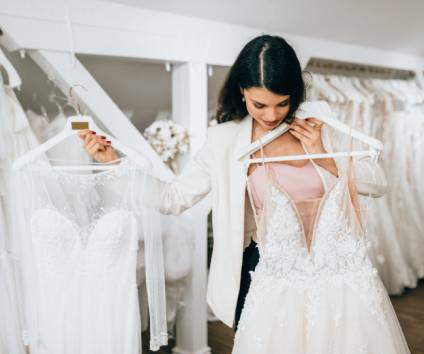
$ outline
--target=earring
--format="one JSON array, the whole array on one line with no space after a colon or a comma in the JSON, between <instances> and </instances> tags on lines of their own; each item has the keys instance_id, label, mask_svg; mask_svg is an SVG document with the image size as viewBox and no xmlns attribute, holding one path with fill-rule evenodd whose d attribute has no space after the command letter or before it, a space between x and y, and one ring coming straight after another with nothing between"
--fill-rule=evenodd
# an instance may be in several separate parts
<instances>
[{"instance_id":1,"label":"earring","mask_svg":"<svg viewBox=\"0 0 424 354\"><path fill-rule=\"evenodd\" d=\"M246 100L244 96L242 96L242 100L241 98L242 102L243 102L247 101Z\"/></svg>"}]
</instances>

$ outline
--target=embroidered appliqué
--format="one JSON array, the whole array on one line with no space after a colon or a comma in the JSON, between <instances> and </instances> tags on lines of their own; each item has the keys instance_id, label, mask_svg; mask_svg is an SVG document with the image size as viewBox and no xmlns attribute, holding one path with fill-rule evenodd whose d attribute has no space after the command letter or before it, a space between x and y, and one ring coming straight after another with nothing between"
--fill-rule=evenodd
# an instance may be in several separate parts
<instances>
[{"instance_id":1,"label":"embroidered appliqu\u00e9","mask_svg":"<svg viewBox=\"0 0 424 354\"><path fill-rule=\"evenodd\" d=\"M296 289L305 296L306 341L310 338L317 324L317 317L322 307L325 293L329 288L342 290L348 286L349 291L353 291L372 315L377 319L383 328L387 327L386 317L383 308L383 287L378 284L379 280L375 269L368 258L366 240L355 235L354 229L340 205L345 192L345 184L337 182L322 203L316 222L310 254L305 246L303 230L300 219L287 196L274 186L270 186L267 204L264 207L262 223L259 241L260 261L252 275L252 282L240 320L235 340L243 334L252 339L256 345L264 340L255 330L255 326L249 325L255 318L259 318L259 313L270 297L284 289ZM284 309L279 308L275 314L277 326L286 326ZM340 327L342 320L342 312L337 312L332 321L334 328ZM365 346L361 352L367 353Z\"/></svg>"}]
</instances>

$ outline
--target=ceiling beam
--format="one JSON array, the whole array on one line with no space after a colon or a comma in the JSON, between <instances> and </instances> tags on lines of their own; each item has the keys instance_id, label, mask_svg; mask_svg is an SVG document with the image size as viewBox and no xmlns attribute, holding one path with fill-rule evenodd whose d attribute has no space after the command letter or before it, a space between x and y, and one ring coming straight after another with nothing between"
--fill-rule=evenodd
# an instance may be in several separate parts
<instances>
[{"instance_id":1,"label":"ceiling beam","mask_svg":"<svg viewBox=\"0 0 424 354\"><path fill-rule=\"evenodd\" d=\"M0 0L0 26L7 33L11 33L21 48L60 51L74 51L77 53L135 58L162 61L185 62L202 62L212 65L231 66L244 43L268 30L259 28L252 28L161 12L104 1L85 1L77 0L69 1L66 9L63 2L51 0L32 0L31 2ZM284 37L294 46L303 64L311 57L353 62L359 64L380 65L397 69L424 70L424 58L396 52L283 33L274 33Z\"/></svg>"}]
</instances>

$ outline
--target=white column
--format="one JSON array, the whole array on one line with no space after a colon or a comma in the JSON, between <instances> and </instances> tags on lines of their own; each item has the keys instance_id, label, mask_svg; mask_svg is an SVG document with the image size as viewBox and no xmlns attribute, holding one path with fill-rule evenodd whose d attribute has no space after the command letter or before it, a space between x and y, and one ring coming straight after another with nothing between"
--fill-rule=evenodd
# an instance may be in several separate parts
<instances>
[{"instance_id":1,"label":"white column","mask_svg":"<svg viewBox=\"0 0 424 354\"><path fill-rule=\"evenodd\" d=\"M172 352L176 354L203 354L210 353L210 349L207 344L207 313L206 296L207 274L207 214L210 209L210 202L207 198L181 216L189 218L194 230L193 270L188 280L184 301L184 306L177 315L176 338L176 346ZM188 129L190 134L190 152L180 160L180 171L185 164L199 149L205 141L207 126L207 65L203 63L186 63L184 64L175 64L173 68L172 105L172 114L175 121Z\"/></svg>"}]
</instances>

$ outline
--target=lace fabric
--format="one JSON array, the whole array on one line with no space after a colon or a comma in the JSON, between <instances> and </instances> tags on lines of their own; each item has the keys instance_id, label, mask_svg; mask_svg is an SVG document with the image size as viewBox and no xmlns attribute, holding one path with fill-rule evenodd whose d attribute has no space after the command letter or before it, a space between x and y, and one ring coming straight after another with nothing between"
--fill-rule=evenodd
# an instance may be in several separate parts
<instances>
[{"instance_id":1,"label":"lace fabric","mask_svg":"<svg viewBox=\"0 0 424 354\"><path fill-rule=\"evenodd\" d=\"M353 159L337 158L338 179L315 204L314 217L309 246L302 220L295 202L277 183L271 171L267 169L267 180L262 213L257 219L260 260L252 276L252 281L237 330L233 354L266 353L272 354L281 353L283 344L286 353L317 353L322 354L335 353L410 353L387 294L367 254L366 221L366 211L357 199Z\"/></svg>"},{"instance_id":2,"label":"lace fabric","mask_svg":"<svg viewBox=\"0 0 424 354\"><path fill-rule=\"evenodd\" d=\"M25 338L31 352L47 354L94 354L141 354L140 321L136 277L137 254L139 241L144 240L147 293L150 317L150 348L154 351L167 344L166 314L160 216L155 209L142 202L144 194L154 193L154 185L150 183L145 172L127 157L110 170L89 174L79 174L56 170L42 157L25 166L14 178L15 203L18 219L14 223L15 248L20 260L21 290L25 305L23 322L25 326Z\"/></svg>"},{"instance_id":3,"label":"lace fabric","mask_svg":"<svg viewBox=\"0 0 424 354\"><path fill-rule=\"evenodd\" d=\"M407 288L414 288L417 284L417 279L424 275L424 259L421 255L424 253L423 230L418 214L424 209L419 207L420 201L424 201L421 185L422 165L422 138L424 129L423 118L424 112L422 103L411 109L404 109L395 113L399 95L388 96L382 88L378 89L362 81L366 90L370 89L370 94L365 97L372 99L362 102L352 102L347 97L341 101L329 101L332 110L337 117L346 124L383 141L384 147L380 163L387 177L387 187L385 195L379 198L372 198L368 203L368 218L367 227L370 244L368 253L374 266L378 269L379 274L389 294L394 295L399 295ZM311 90L312 96L318 100L322 99L329 100L325 96L331 91L331 87L322 89L312 85ZM344 140L341 135L334 144L344 144Z\"/></svg>"}]
</instances>

